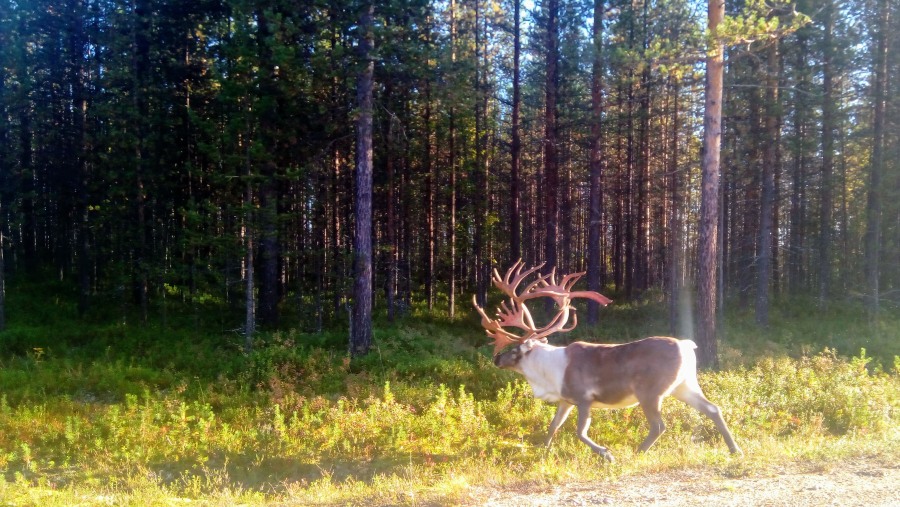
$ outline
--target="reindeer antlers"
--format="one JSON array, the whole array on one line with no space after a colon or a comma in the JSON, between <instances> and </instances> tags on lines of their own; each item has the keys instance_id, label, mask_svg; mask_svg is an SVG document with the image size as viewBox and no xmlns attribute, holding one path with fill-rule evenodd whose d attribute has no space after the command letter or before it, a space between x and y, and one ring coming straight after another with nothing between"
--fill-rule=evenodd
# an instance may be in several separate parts
<instances>
[{"instance_id":1,"label":"reindeer antlers","mask_svg":"<svg viewBox=\"0 0 900 507\"><path fill-rule=\"evenodd\" d=\"M585 273L574 273L563 276L557 283L554 269L546 275L537 274L537 279L533 281L520 293L515 292L523 280L543 267L543 263L524 271L525 264L519 259L502 278L495 268L492 276L493 284L508 296L510 300L502 302L495 319L489 318L473 296L473 304L482 318L482 325L488 335L494 339L494 355L510 344L518 343L530 338L544 340L553 333L571 331L577 324L577 315L569 328L565 327L572 307L571 300L575 298L583 298L590 299L604 306L610 303L610 299L594 291L571 291L572 287ZM545 327L537 328L531 315L524 302L539 297L551 297L560 309L557 314ZM504 329L506 327L513 327L525 330L526 334L520 336Z\"/></svg>"}]
</instances>

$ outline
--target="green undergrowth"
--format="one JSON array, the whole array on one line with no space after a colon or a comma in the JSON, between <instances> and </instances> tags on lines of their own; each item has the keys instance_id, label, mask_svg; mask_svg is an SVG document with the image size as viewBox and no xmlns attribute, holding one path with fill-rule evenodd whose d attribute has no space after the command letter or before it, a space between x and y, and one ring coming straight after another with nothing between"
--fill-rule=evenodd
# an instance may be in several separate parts
<instances>
[{"instance_id":1,"label":"green undergrowth","mask_svg":"<svg viewBox=\"0 0 900 507\"><path fill-rule=\"evenodd\" d=\"M14 505L353 505L420 505L472 503L472 488L541 487L573 480L601 480L674 468L707 467L729 477L741 477L786 460L833 461L867 454L900 459L900 366L896 316L886 315L874 325L861 312L837 311L823 317L800 302L775 314L770 329L760 330L740 311L729 312L720 372L702 372L700 381L708 397L719 405L746 457L732 457L710 422L675 399L663 403L668 430L648 454L633 453L648 429L640 409L595 412L591 438L608 445L619 461L606 466L575 438L572 417L549 451L540 445L555 408L533 398L527 385L515 375L493 367L475 317L455 322L413 317L376 327L374 351L364 359L350 362L344 351L345 330L311 334L289 331L261 334L252 353L244 353L241 338L226 330L155 324L140 326L110 322L81 324L73 317L46 321L12 318L10 329L0 334L0 466L0 503ZM662 304L649 301L608 308L601 328L577 330L576 338L624 341L651 334L667 334Z\"/></svg>"}]
</instances>

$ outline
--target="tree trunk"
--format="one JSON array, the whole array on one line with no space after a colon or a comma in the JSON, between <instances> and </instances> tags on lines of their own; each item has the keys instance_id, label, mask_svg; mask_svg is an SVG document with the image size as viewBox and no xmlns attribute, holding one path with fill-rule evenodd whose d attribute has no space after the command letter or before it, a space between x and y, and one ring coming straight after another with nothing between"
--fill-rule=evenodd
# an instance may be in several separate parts
<instances>
[{"instance_id":1,"label":"tree trunk","mask_svg":"<svg viewBox=\"0 0 900 507\"><path fill-rule=\"evenodd\" d=\"M474 101L475 139L475 166L473 171L474 193L474 214L473 249L476 297L479 305L485 306L486 302L487 285L486 270L487 264L485 256L486 246L485 224L486 220L487 178L485 173L486 163L486 113L482 99L482 89L481 74L487 70L482 67L480 57L484 49L485 42L481 32L480 24L481 16L479 0L475 0L474 5L475 24L474 29L475 55L474 70L474 88L476 96Z\"/></svg>"},{"instance_id":2,"label":"tree trunk","mask_svg":"<svg viewBox=\"0 0 900 507\"><path fill-rule=\"evenodd\" d=\"M617 164L616 175L611 179L615 181L614 196L613 241L612 253L613 275L615 290L619 291L624 283L624 261L625 221L626 208L625 191L628 183L623 166L627 168L627 164L622 164L624 147L623 146L622 123L624 104L623 106L624 96L623 87L620 83L618 88L616 109L619 113L615 138L616 142Z\"/></svg>"},{"instance_id":3,"label":"tree trunk","mask_svg":"<svg viewBox=\"0 0 900 507\"><path fill-rule=\"evenodd\" d=\"M808 79L808 64L807 36L802 28L798 34L797 57L794 67L797 74L794 97L795 108L793 129L797 139L795 144L794 161L791 178L792 183L789 214L790 224L789 245L787 257L787 279L789 292L797 294L804 285L804 261L806 208L805 204L806 170L806 140L808 111L811 107L807 100L810 91L806 90Z\"/></svg>"},{"instance_id":4,"label":"tree trunk","mask_svg":"<svg viewBox=\"0 0 900 507\"><path fill-rule=\"evenodd\" d=\"M772 255L775 191L776 155L779 124L779 94L778 86L780 74L779 65L779 42L771 41L767 60L766 105L767 112L765 122L766 139L762 172L762 182L760 214L760 238L758 248L756 300L756 323L761 326L769 326L769 294L772 275Z\"/></svg>"},{"instance_id":5,"label":"tree trunk","mask_svg":"<svg viewBox=\"0 0 900 507\"><path fill-rule=\"evenodd\" d=\"M626 103L626 131L625 174L622 190L623 205L624 253L624 264L623 281L626 299L633 300L635 284L634 280L636 260L640 247L635 239L635 226L636 222L635 197L636 192L635 175L636 170L634 119L634 95L633 72L629 69L628 76ZM634 37L632 27L630 39ZM633 47L633 41L629 43L629 47Z\"/></svg>"},{"instance_id":6,"label":"tree trunk","mask_svg":"<svg viewBox=\"0 0 900 507\"><path fill-rule=\"evenodd\" d=\"M346 215L344 211L344 203L341 197L342 177L343 153L342 146L338 134L343 130L339 130L332 141L331 160L332 169L330 178L331 210L331 228L330 245L332 267L330 266L333 314L337 315L340 310L346 291L344 286L345 274L342 251L344 244L342 240L344 233L341 217ZM339 123L334 112L343 105L339 92L340 80L337 73L341 62L335 56L338 46L338 36L339 32L337 20L338 12L342 9L332 2L330 9L330 17L332 26L330 50L330 70L332 75L330 95L331 103L332 124ZM345 44L341 43L342 49Z\"/></svg>"},{"instance_id":7,"label":"tree trunk","mask_svg":"<svg viewBox=\"0 0 900 507\"><path fill-rule=\"evenodd\" d=\"M384 135L385 143L385 173L387 178L386 187L387 206L386 211L386 232L387 275L385 281L385 291L388 321L393 322L395 315L397 284L398 258L397 243L398 245L395 181L395 154L393 148L393 119L391 115L386 115ZM388 83L385 87L384 97L390 98L393 89Z\"/></svg>"},{"instance_id":8,"label":"tree trunk","mask_svg":"<svg viewBox=\"0 0 900 507\"><path fill-rule=\"evenodd\" d=\"M520 12L521 8L521 0L514 0L513 59L513 98L511 118L511 164L510 187L510 234L511 240L510 263L522 258L521 237L520 199L520 173L521 151L520 124L521 93L520 74L521 42Z\"/></svg>"},{"instance_id":9,"label":"tree trunk","mask_svg":"<svg viewBox=\"0 0 900 507\"><path fill-rule=\"evenodd\" d=\"M78 314L83 317L88 309L90 290L90 251L88 245L89 226L88 221L88 177L85 156L85 118L87 105L84 91L83 60L85 40L84 31L84 5L82 1L73 1L70 6L73 10L70 20L70 80L73 108L72 114L73 128L73 157L76 200L75 214L77 241L76 248L78 263Z\"/></svg>"},{"instance_id":10,"label":"tree trunk","mask_svg":"<svg viewBox=\"0 0 900 507\"><path fill-rule=\"evenodd\" d=\"M423 171L426 178L425 206L426 210L427 248L425 254L425 287L428 311L433 311L435 299L435 259L437 247L437 237L435 188L437 176L437 166L432 163L431 98L430 80L425 80L424 89L425 89L424 134L425 138L424 167Z\"/></svg>"},{"instance_id":11,"label":"tree trunk","mask_svg":"<svg viewBox=\"0 0 900 507\"><path fill-rule=\"evenodd\" d=\"M668 246L667 275L669 322L670 333L675 336L679 329L680 300L682 287L682 266L683 260L682 249L681 202L680 189L681 179L679 173L678 157L679 139L679 83L677 77L671 76L670 81L672 100L672 120L669 151L668 181L670 198Z\"/></svg>"},{"instance_id":12,"label":"tree trunk","mask_svg":"<svg viewBox=\"0 0 900 507\"><path fill-rule=\"evenodd\" d=\"M10 146L9 139L9 127L8 123L5 119L9 117L9 112L6 100L6 70L0 67L0 115L5 121L0 121L0 163L5 163L8 156L8 150ZM4 259L5 241L5 235L7 232L7 221L5 220L0 225L0 333L6 329L5 308L5 263ZM10 171L4 171L0 176L0 217L6 216L3 205L7 198L5 191L7 187L7 179L10 175ZM0 43L5 44L5 40L0 38Z\"/></svg>"},{"instance_id":13,"label":"tree trunk","mask_svg":"<svg viewBox=\"0 0 900 507\"><path fill-rule=\"evenodd\" d=\"M149 72L149 25L150 7L146 0L136 0L134 7L135 26L133 36L133 54L132 59L133 81L133 99L136 117L136 136L134 145L136 162L135 197L135 208L138 238L136 242L134 282L142 322L147 322L149 309L149 266L147 238L146 199L145 181L148 169L148 157L145 144L147 133L146 123L149 113L145 88L148 84Z\"/></svg>"},{"instance_id":14,"label":"tree trunk","mask_svg":"<svg viewBox=\"0 0 900 507\"><path fill-rule=\"evenodd\" d=\"M255 207L254 202L252 161L250 152L251 136L248 124L246 131L239 139L239 143L243 149L246 183L244 202L244 221L242 229L242 238L245 249L244 287L245 291L244 296L245 303L244 348L246 352L250 352L253 347L256 328L256 302L255 269L254 218L253 211ZM244 111L245 115L250 111Z\"/></svg>"},{"instance_id":15,"label":"tree trunk","mask_svg":"<svg viewBox=\"0 0 900 507\"><path fill-rule=\"evenodd\" d=\"M253 347L254 336L256 328L255 274L254 264L255 260L254 256L253 223L253 197L252 182L248 179L245 197L245 210L244 241L246 250L245 257L245 318L244 335L245 339L244 348L246 352L250 352ZM248 160L247 169L250 176L250 165Z\"/></svg>"},{"instance_id":16,"label":"tree trunk","mask_svg":"<svg viewBox=\"0 0 900 507\"><path fill-rule=\"evenodd\" d=\"M4 235L6 231L4 226L0 226L0 331L6 331L5 304L5 265L4 254L5 246ZM4 203L0 200L0 216L2 216L3 209L2 205ZM1 142L4 139L0 139Z\"/></svg>"},{"instance_id":17,"label":"tree trunk","mask_svg":"<svg viewBox=\"0 0 900 507\"><path fill-rule=\"evenodd\" d=\"M637 240L636 245L634 284L639 293L647 289L650 283L650 265L651 249L649 231L651 217L649 189L650 183L650 143L651 95L650 84L651 76L650 65L645 65L641 75L640 82L639 145L637 176L636 216L637 220L636 229ZM644 1L642 8L640 33L642 38L641 53L646 55L649 49L649 1Z\"/></svg>"},{"instance_id":18,"label":"tree trunk","mask_svg":"<svg viewBox=\"0 0 900 507\"><path fill-rule=\"evenodd\" d=\"M707 49L703 149L701 172L701 206L699 238L698 307L697 339L699 364L704 367L716 368L718 364L717 351L717 294L719 191L722 99L724 70L724 45L717 40L717 28L724 18L724 0L708 0L708 25L714 46Z\"/></svg>"},{"instance_id":19,"label":"tree trunk","mask_svg":"<svg viewBox=\"0 0 900 507\"><path fill-rule=\"evenodd\" d=\"M260 208L259 212L261 272L259 282L259 311L258 316L260 324L273 328L278 325L279 282L279 262L280 248L277 222L278 218L278 185L277 181L279 142L277 128L278 105L277 74L271 48L268 46L271 32L265 12L261 10L257 13L258 27L258 52L260 67L260 113L259 140L265 152L261 173L262 178L259 191Z\"/></svg>"},{"instance_id":20,"label":"tree trunk","mask_svg":"<svg viewBox=\"0 0 900 507\"><path fill-rule=\"evenodd\" d=\"M450 192L450 221L449 232L450 254L448 301L449 307L448 312L451 320L455 318L456 272L456 249L457 235L456 231L457 213L457 195L456 148L455 109L451 101L448 122L449 148ZM456 62L456 0L450 0L450 22L451 70L455 72Z\"/></svg>"},{"instance_id":21,"label":"tree trunk","mask_svg":"<svg viewBox=\"0 0 900 507\"><path fill-rule=\"evenodd\" d=\"M823 11L823 78L822 141L822 184L819 259L819 305L824 307L831 289L831 271L833 215L833 185L832 180L834 161L834 136L835 98L833 94L833 66L834 60L833 31L834 27L833 14L834 5L832 0L828 0Z\"/></svg>"},{"instance_id":22,"label":"tree trunk","mask_svg":"<svg viewBox=\"0 0 900 507\"><path fill-rule=\"evenodd\" d=\"M559 4L558 0L547 0L546 55L545 107L544 170L544 187L541 193L545 208L545 227L546 233L544 255L545 266L544 270L548 272L557 266L558 218L559 211L557 196L559 183L558 142L558 112L557 108L558 100L559 29L558 24Z\"/></svg>"},{"instance_id":23,"label":"tree trunk","mask_svg":"<svg viewBox=\"0 0 900 507\"><path fill-rule=\"evenodd\" d=\"M357 125L356 224L354 243L354 302L349 350L352 357L357 357L367 354L371 346L372 338L372 225L372 188L373 184L372 161L373 86L374 64L372 53L374 46L373 19L375 6L370 0L365 6L360 19L359 61L363 64L358 78L357 91L357 100L359 111Z\"/></svg>"},{"instance_id":24,"label":"tree trunk","mask_svg":"<svg viewBox=\"0 0 900 507\"><path fill-rule=\"evenodd\" d=\"M879 283L880 271L882 207L881 202L881 190L884 161L884 138L887 79L887 33L889 25L889 0L879 0L879 23L874 42L875 46L873 55L874 73L874 83L873 98L874 106L872 155L867 193L867 215L865 237L865 271L868 288L870 293L869 308L872 315L877 315L880 304Z\"/></svg>"},{"instance_id":25,"label":"tree trunk","mask_svg":"<svg viewBox=\"0 0 900 507\"><path fill-rule=\"evenodd\" d=\"M602 247L601 243L603 211L603 133L602 128L603 106L603 18L605 2L601 0L596 0L594 4L593 27L593 48L594 54L592 66L591 98L592 106L591 131L589 210L587 253L588 257L587 278L588 289L599 292L602 288L603 279L602 266ZM600 305L589 299L588 306L588 323L594 325L598 323Z\"/></svg>"},{"instance_id":26,"label":"tree trunk","mask_svg":"<svg viewBox=\"0 0 900 507\"><path fill-rule=\"evenodd\" d=\"M777 233L781 228L780 212L782 177L783 170L782 163L782 141L783 109L781 107L777 113L777 120L778 128L775 133L775 138L771 141L774 145L775 155L775 164L773 202L773 230L775 234L773 238L771 255L772 263L772 294L780 294L782 287L781 281L782 277L782 262L780 252L782 246ZM778 58L779 79L778 86L783 89L784 78L784 51L779 51ZM783 100L779 98L779 106L783 107Z\"/></svg>"}]
</instances>

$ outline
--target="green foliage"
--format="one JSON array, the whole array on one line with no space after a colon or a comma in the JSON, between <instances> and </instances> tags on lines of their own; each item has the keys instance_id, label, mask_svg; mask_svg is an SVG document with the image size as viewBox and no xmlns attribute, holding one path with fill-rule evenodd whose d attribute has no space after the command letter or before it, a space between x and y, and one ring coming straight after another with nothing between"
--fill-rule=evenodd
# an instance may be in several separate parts
<instances>
[{"instance_id":1,"label":"green foliage","mask_svg":"<svg viewBox=\"0 0 900 507\"><path fill-rule=\"evenodd\" d=\"M287 331L262 334L253 353L244 353L237 336L185 327L84 325L65 333L66 318L39 325L39 319L19 318L0 337L0 464L13 481L2 486L3 499L37 494L53 483L48 505L64 505L80 495L97 496L103 484L113 484L122 503L147 504L173 497L254 504L294 500L304 504L371 502L407 505L412 497L450 501L473 484L490 484L491 479L553 481L579 476L599 477L727 460L727 451L711 422L683 404L669 399L663 408L669 430L646 457L632 454L648 429L639 408L595 413L591 437L610 446L622 464L603 468L574 434L574 421L568 421L550 451L541 446L555 408L534 398L522 378L493 366L476 322L445 322L432 316L376 325L373 353L353 362L346 355L344 330L310 333ZM700 380L708 397L719 405L746 453L749 467L777 456L836 455L876 448L892 454L900 450L900 362L892 317L884 314L876 357L868 348L847 359L832 347L839 341L857 347L851 336L867 328L867 321L852 307L823 314L800 299L781 303L770 331L759 331L742 309L729 312L724 372L703 372ZM661 332L666 326L659 298L650 293L642 302L609 307L599 329L580 328L571 339L625 341ZM29 307L26 302L14 299L15 308Z\"/></svg>"},{"instance_id":2,"label":"green foliage","mask_svg":"<svg viewBox=\"0 0 900 507\"><path fill-rule=\"evenodd\" d=\"M740 377L738 384L745 384L745 389L725 389L734 398L730 405L743 407L740 416L742 425L746 428L756 426L758 431L776 435L799 433L805 436L842 435L855 432L870 433L884 432L896 423L892 410L900 401L900 384L896 378L880 372L870 373L867 367L870 361L862 350L859 356L847 360L839 358L830 348L816 355L795 360L784 358L762 360L750 370L733 373L733 377Z\"/></svg>"},{"instance_id":3,"label":"green foliage","mask_svg":"<svg viewBox=\"0 0 900 507\"><path fill-rule=\"evenodd\" d=\"M756 42L763 42L783 37L810 23L811 19L808 15L795 11L795 1L778 2L774 3L764 0L749 0L743 3L740 13L733 15L727 15L718 28L715 36L718 41L726 46L743 45L749 45Z\"/></svg>"},{"instance_id":4,"label":"green foliage","mask_svg":"<svg viewBox=\"0 0 900 507\"><path fill-rule=\"evenodd\" d=\"M853 356L863 349L872 357L871 368L890 368L895 356L900 355L900 316L895 312L883 312L875 319L870 319L863 303L859 301L840 301L823 306L814 298L796 296L789 298L781 298L773 301L770 317L770 326L766 329L760 329L754 325L753 308L730 307L724 333L728 344L739 351L725 351L725 359L738 364L774 354L813 355L827 347L844 356Z\"/></svg>"}]
</instances>

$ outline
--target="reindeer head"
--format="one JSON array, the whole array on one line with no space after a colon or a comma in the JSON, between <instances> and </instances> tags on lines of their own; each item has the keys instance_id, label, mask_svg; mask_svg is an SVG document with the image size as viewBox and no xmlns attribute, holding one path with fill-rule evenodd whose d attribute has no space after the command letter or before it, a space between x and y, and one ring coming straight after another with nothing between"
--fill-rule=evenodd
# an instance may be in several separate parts
<instances>
[{"instance_id":1,"label":"reindeer head","mask_svg":"<svg viewBox=\"0 0 900 507\"><path fill-rule=\"evenodd\" d=\"M522 342L499 353L494 354L493 361L496 366L504 369L508 369L521 372L519 366L521 361L535 348L544 345L546 339L542 340L534 339L527 339Z\"/></svg>"},{"instance_id":2,"label":"reindeer head","mask_svg":"<svg viewBox=\"0 0 900 507\"><path fill-rule=\"evenodd\" d=\"M509 301L504 301L498 309L496 319L489 318L473 297L473 304L482 318L482 324L488 336L494 339L495 364L504 368L514 364L537 344L547 341L547 337L556 332L569 332L577 325L577 316L573 317L572 326L566 327L570 313L574 308L570 301L575 298L583 298L590 299L604 306L610 303L610 299L594 291L571 291L572 286L586 273L576 273L565 275L557 284L555 269L546 275L537 274L537 278L526 286L521 292L517 292L517 288L523 280L540 269L544 264L522 271L525 265L520 259L506 273L502 279L497 269L493 270L493 284L509 297ZM550 297L555 301L558 311L547 325L538 328L525 304L527 300L540 297ZM501 358L499 353L510 344L520 345L509 351L508 357ZM508 327L518 328L525 333L517 334L506 329Z\"/></svg>"}]
</instances>

